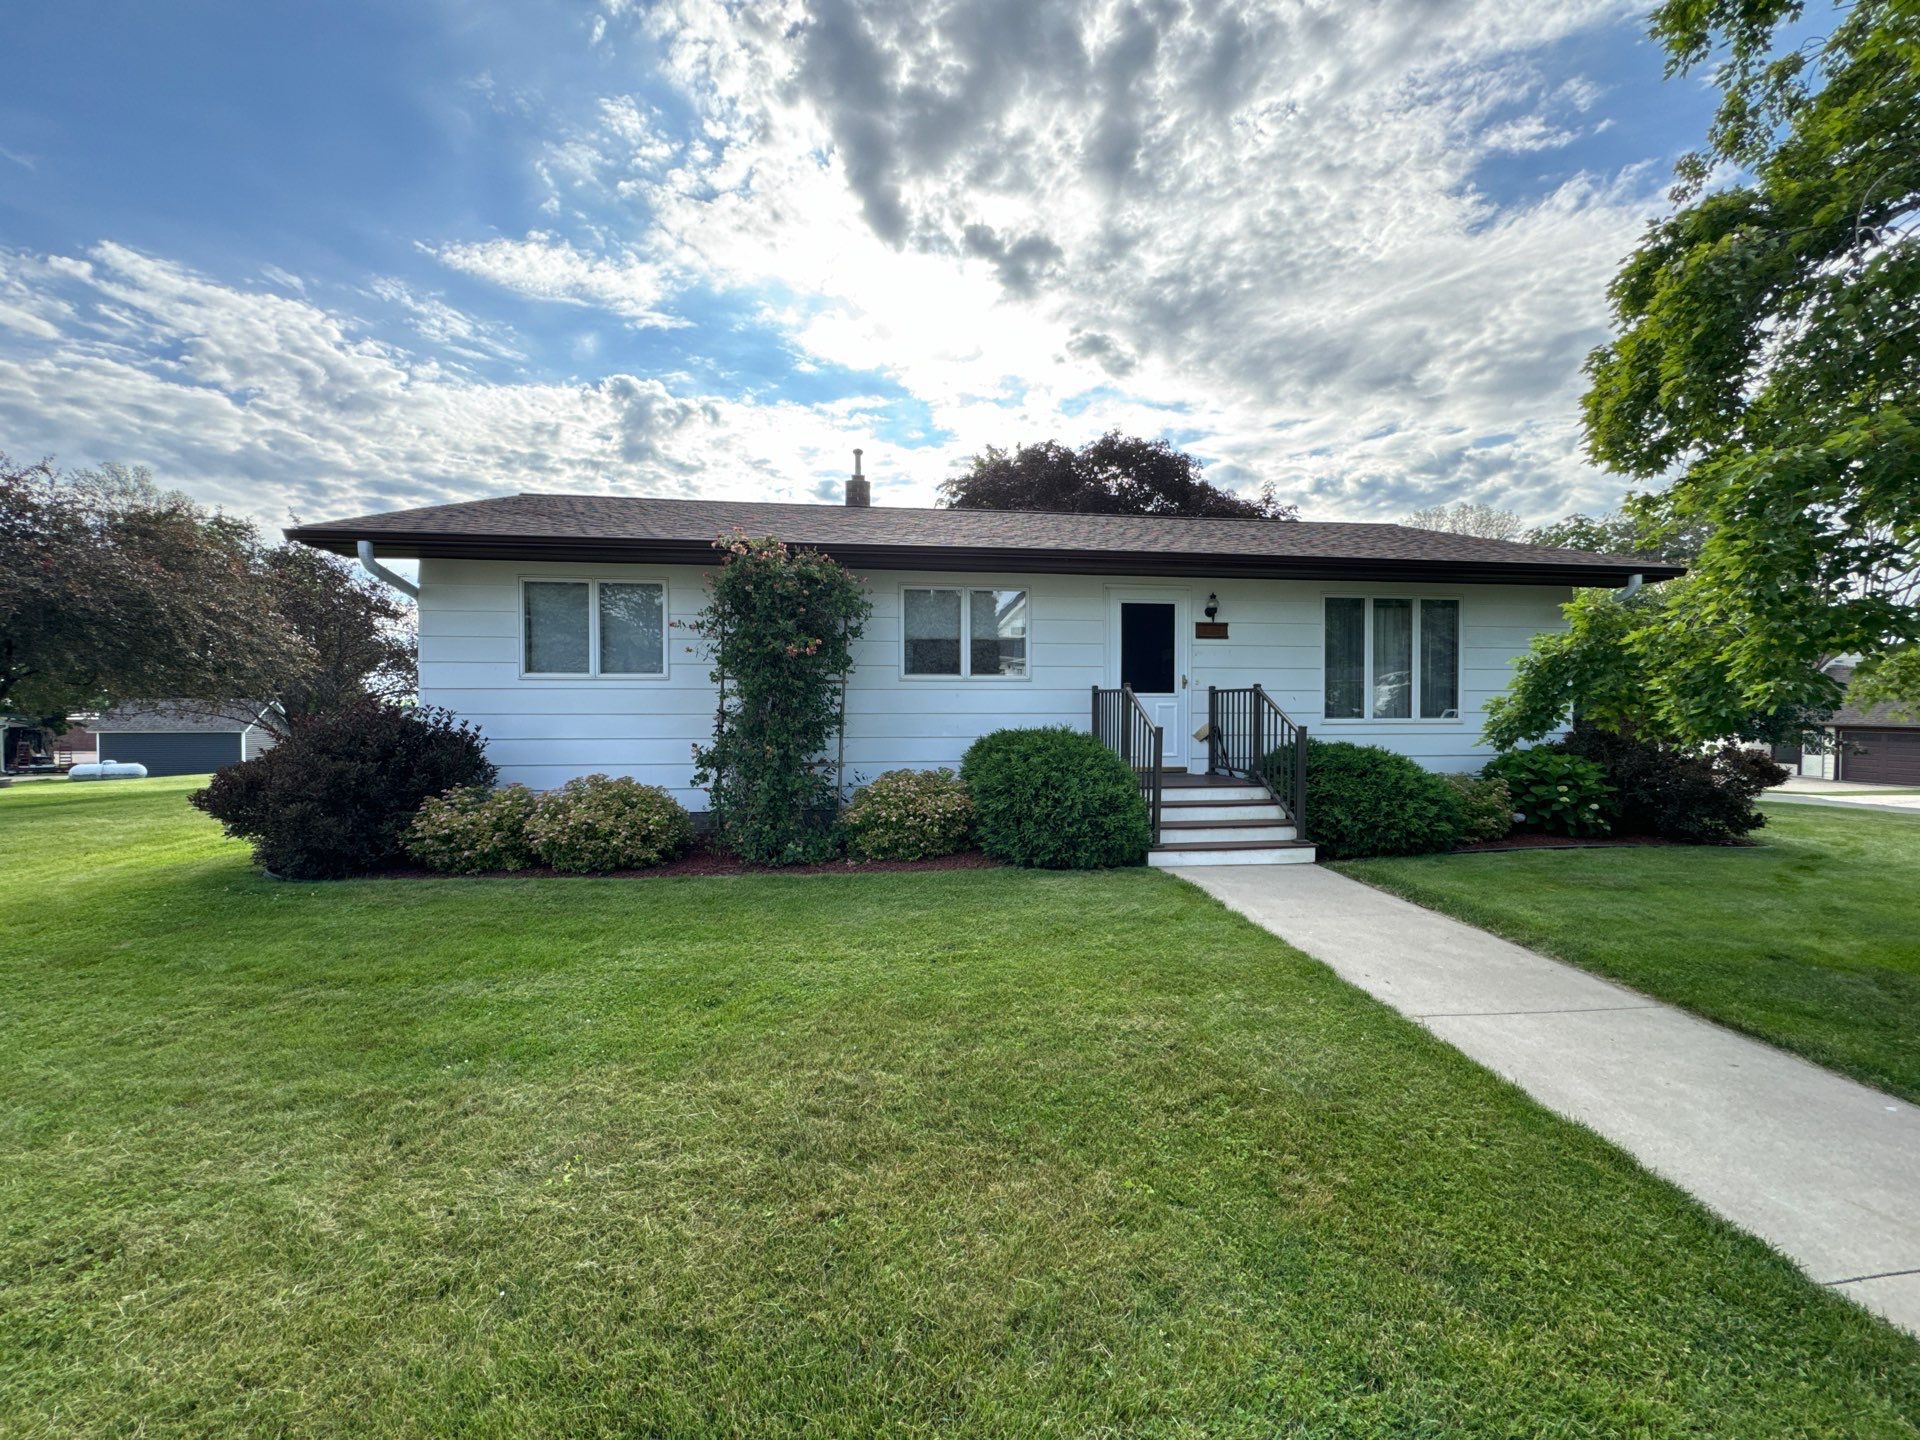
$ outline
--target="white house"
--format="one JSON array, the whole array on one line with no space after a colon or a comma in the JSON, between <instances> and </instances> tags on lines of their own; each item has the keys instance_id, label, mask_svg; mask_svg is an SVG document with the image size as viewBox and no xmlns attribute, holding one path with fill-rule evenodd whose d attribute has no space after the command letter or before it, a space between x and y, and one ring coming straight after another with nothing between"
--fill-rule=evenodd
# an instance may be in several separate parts
<instances>
[{"instance_id":1,"label":"white house","mask_svg":"<svg viewBox=\"0 0 1920 1440\"><path fill-rule=\"evenodd\" d=\"M1476 768L1489 754L1479 739L1485 702L1509 683L1511 663L1537 632L1558 628L1573 588L1670 577L1677 567L1386 525L869 507L857 478L843 506L527 494L294 527L288 537L342 554L419 560L420 698L476 723L505 779L544 789L589 772L624 774L668 789L695 811L707 802L693 783L692 747L709 739L717 701L709 663L683 628L701 609L716 538L739 530L825 551L863 577L874 605L849 680L844 748L850 782L900 767L954 766L976 737L1007 725L1092 725L1098 689L1128 687L1159 734L1164 770L1196 777L1223 766L1221 715L1208 744L1209 689L1228 693L1230 718L1243 729L1254 707L1237 698L1261 686L1266 746L1282 723L1302 724L1315 736L1386 745L1440 771ZM1184 824L1196 829L1228 801L1287 803L1278 781L1272 795L1212 793Z\"/></svg>"}]
</instances>

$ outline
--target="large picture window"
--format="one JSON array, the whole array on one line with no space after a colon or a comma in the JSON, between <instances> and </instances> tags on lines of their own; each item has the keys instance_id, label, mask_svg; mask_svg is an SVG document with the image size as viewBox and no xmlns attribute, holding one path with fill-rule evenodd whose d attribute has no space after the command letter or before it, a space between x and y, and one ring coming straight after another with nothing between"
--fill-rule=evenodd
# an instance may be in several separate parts
<instances>
[{"instance_id":1,"label":"large picture window","mask_svg":"<svg viewBox=\"0 0 1920 1440\"><path fill-rule=\"evenodd\" d=\"M587 580L528 580L523 582L523 671L530 676L655 677L665 674L665 587L661 583Z\"/></svg>"},{"instance_id":2,"label":"large picture window","mask_svg":"<svg viewBox=\"0 0 1920 1440\"><path fill-rule=\"evenodd\" d=\"M1028 593L1024 590L955 588L906 588L903 593L903 674L912 677L985 678L1022 678L1028 674Z\"/></svg>"},{"instance_id":3,"label":"large picture window","mask_svg":"<svg viewBox=\"0 0 1920 1440\"><path fill-rule=\"evenodd\" d=\"M1329 597L1325 603L1324 670L1325 719L1457 719L1460 711L1460 602L1454 599L1341 597Z\"/></svg>"}]
</instances>

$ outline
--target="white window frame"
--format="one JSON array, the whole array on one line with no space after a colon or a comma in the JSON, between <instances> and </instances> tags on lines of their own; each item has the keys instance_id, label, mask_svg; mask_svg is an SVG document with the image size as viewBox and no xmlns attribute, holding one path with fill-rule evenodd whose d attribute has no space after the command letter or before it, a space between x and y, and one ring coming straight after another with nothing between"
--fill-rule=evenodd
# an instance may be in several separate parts
<instances>
[{"instance_id":1,"label":"white window frame","mask_svg":"<svg viewBox=\"0 0 1920 1440\"><path fill-rule=\"evenodd\" d=\"M1466 628L1466 603L1461 595L1442 593L1399 594L1355 591L1327 591L1321 595L1321 723L1333 726L1456 726L1464 723ZM1328 683L1326 664L1326 602L1335 599L1352 599L1365 601L1363 629L1363 691L1366 713L1357 717L1334 717L1326 714ZM1377 717L1372 713L1375 699L1374 663L1374 601L1409 601L1411 609L1411 642L1410 715L1403 717ZM1456 605L1457 631L1455 678L1456 702L1452 716L1424 717L1419 714L1423 677L1421 601L1447 601Z\"/></svg>"},{"instance_id":2,"label":"white window frame","mask_svg":"<svg viewBox=\"0 0 1920 1440\"><path fill-rule=\"evenodd\" d=\"M900 679L914 683L1022 684L1032 681L1035 666L1034 649L1033 592L1028 585L963 583L916 583L901 585L898 598L899 630L898 662ZM970 591L1016 590L1025 597L1027 612L1027 632L1026 673L1019 675L974 675L971 669L971 606L967 599ZM961 595L960 671L956 674L912 674L907 669L906 597L909 592L952 592Z\"/></svg>"},{"instance_id":3,"label":"white window frame","mask_svg":"<svg viewBox=\"0 0 1920 1440\"><path fill-rule=\"evenodd\" d=\"M655 576L596 576L572 574L522 575L518 582L517 663L520 679L544 682L653 683L668 679L671 662L670 587L666 578ZM600 669L600 592L603 584L658 586L662 595L662 642L661 669L657 672L604 671ZM528 645L528 613L526 590L530 584L585 584L588 588L588 670L575 672L542 672L527 669Z\"/></svg>"}]
</instances>

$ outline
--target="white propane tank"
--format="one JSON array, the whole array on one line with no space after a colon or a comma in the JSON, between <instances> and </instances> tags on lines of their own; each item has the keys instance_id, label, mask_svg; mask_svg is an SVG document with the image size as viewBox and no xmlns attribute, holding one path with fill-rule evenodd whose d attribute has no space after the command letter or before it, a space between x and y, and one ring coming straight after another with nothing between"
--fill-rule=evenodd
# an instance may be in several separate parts
<instances>
[{"instance_id":1,"label":"white propane tank","mask_svg":"<svg viewBox=\"0 0 1920 1440\"><path fill-rule=\"evenodd\" d=\"M74 765L69 772L70 780L101 780L146 778L148 771L142 763L106 761Z\"/></svg>"}]
</instances>

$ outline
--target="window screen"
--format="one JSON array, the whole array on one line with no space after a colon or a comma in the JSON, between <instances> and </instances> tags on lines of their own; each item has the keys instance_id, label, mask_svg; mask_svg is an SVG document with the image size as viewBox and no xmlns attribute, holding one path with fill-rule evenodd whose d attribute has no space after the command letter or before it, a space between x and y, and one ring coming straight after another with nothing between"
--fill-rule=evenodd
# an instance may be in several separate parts
<instances>
[{"instance_id":1,"label":"window screen","mask_svg":"<svg viewBox=\"0 0 1920 1440\"><path fill-rule=\"evenodd\" d=\"M535 674L585 674L589 672L589 585L585 582L527 582L523 588L525 646L525 670Z\"/></svg>"},{"instance_id":2,"label":"window screen","mask_svg":"<svg viewBox=\"0 0 1920 1440\"><path fill-rule=\"evenodd\" d=\"M1413 648L1412 643L1412 602L1403 599L1373 600L1373 713L1376 718L1409 718L1411 714Z\"/></svg>"},{"instance_id":3,"label":"window screen","mask_svg":"<svg viewBox=\"0 0 1920 1440\"><path fill-rule=\"evenodd\" d=\"M1453 718L1459 713L1459 602L1454 600L1424 600L1420 601L1421 718Z\"/></svg>"},{"instance_id":4,"label":"window screen","mask_svg":"<svg viewBox=\"0 0 1920 1440\"><path fill-rule=\"evenodd\" d=\"M1365 635L1367 602L1363 598L1328 598L1325 609L1325 714L1327 718L1362 718L1365 713Z\"/></svg>"},{"instance_id":5,"label":"window screen","mask_svg":"<svg viewBox=\"0 0 1920 1440\"><path fill-rule=\"evenodd\" d=\"M656 675L664 672L664 587L658 584L602 582L599 587L599 666L601 674Z\"/></svg>"},{"instance_id":6,"label":"window screen","mask_svg":"<svg viewBox=\"0 0 1920 1440\"><path fill-rule=\"evenodd\" d=\"M1027 672L1027 594L1019 590L973 590L969 593L970 651L970 674L977 675L1024 676Z\"/></svg>"},{"instance_id":7,"label":"window screen","mask_svg":"<svg viewBox=\"0 0 1920 1440\"><path fill-rule=\"evenodd\" d=\"M961 596L958 590L910 590L905 591L905 673L909 675L938 675L957 676L961 674Z\"/></svg>"}]
</instances>

